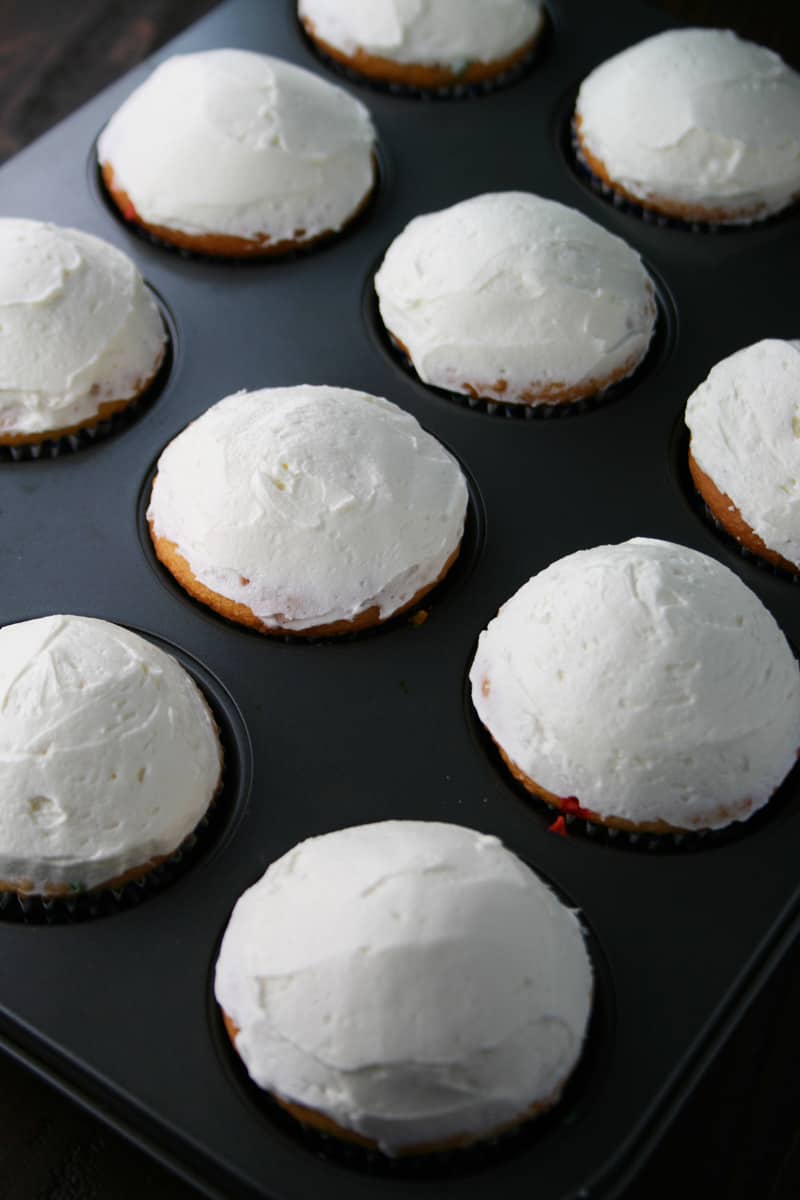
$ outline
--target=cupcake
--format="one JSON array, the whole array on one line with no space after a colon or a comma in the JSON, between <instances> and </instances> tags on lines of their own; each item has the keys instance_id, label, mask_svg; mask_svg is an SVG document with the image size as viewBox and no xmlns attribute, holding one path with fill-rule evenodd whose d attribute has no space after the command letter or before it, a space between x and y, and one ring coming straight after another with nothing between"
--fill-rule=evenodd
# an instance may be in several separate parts
<instances>
[{"instance_id":1,"label":"cupcake","mask_svg":"<svg viewBox=\"0 0 800 1200\"><path fill-rule=\"evenodd\" d=\"M174 659L139 636L107 622L85 617L56 615L0 628L0 742L0 890L50 897L101 888L116 889L148 872L179 849L203 818L220 785L222 756L215 722L199 689Z\"/></svg>"},{"instance_id":2,"label":"cupcake","mask_svg":"<svg viewBox=\"0 0 800 1200\"><path fill-rule=\"evenodd\" d=\"M107 242L80 231L34 221L0 218L0 446L35 444L97 426L110 416L134 404L151 385L165 356L166 334L158 308L131 259Z\"/></svg>"},{"instance_id":3,"label":"cupcake","mask_svg":"<svg viewBox=\"0 0 800 1200\"><path fill-rule=\"evenodd\" d=\"M467 509L467 488L461 469L453 457L408 414L385 400L342 388L304 386L236 393L217 403L176 437L160 456L147 517L157 557L191 595L227 618L267 633L307 635L343 634L373 626L415 605L447 572L458 554Z\"/></svg>"},{"instance_id":4,"label":"cupcake","mask_svg":"<svg viewBox=\"0 0 800 1200\"><path fill-rule=\"evenodd\" d=\"M473 704L512 773L530 791L558 809L616 828L657 833L717 829L748 818L765 804L795 763L800 742L800 671L788 643L769 612L739 578L716 561L688 548L648 538L573 553L534 576L502 608L481 636L470 674Z\"/></svg>"},{"instance_id":5,"label":"cupcake","mask_svg":"<svg viewBox=\"0 0 800 1200\"><path fill-rule=\"evenodd\" d=\"M593 974L578 920L525 864L493 837L454 825L409 821L390 821L342 830L302 842L277 861L237 902L223 939L216 967L215 991L228 1034L252 1079L301 1122L392 1155L434 1151L488 1138L555 1105L579 1058L590 1012Z\"/></svg>"},{"instance_id":6,"label":"cupcake","mask_svg":"<svg viewBox=\"0 0 800 1200\"><path fill-rule=\"evenodd\" d=\"M557 405L588 398L631 374L645 357L657 318L653 285L637 253L622 240L569 207L525 192L480 195L447 209L415 218L391 244L375 279L381 317L389 335L410 360L421 381L451 392L514 405Z\"/></svg>"},{"instance_id":7,"label":"cupcake","mask_svg":"<svg viewBox=\"0 0 800 1200\"><path fill-rule=\"evenodd\" d=\"M375 81L424 89L476 84L494 81L527 60L545 26L544 8L537 0L456 0L426 0L423 4L397 0L298 0L298 15L310 38L323 53L362 76Z\"/></svg>"},{"instance_id":8,"label":"cupcake","mask_svg":"<svg viewBox=\"0 0 800 1200\"><path fill-rule=\"evenodd\" d=\"M686 422L691 432L689 464L694 483L716 522L742 546L773 565L800 572L800 342L768 339L736 352L713 367L707 379L692 394L686 407Z\"/></svg>"},{"instance_id":9,"label":"cupcake","mask_svg":"<svg viewBox=\"0 0 800 1200\"><path fill-rule=\"evenodd\" d=\"M243 257L278 255L308 246L342 229L363 210L376 182L375 135L367 109L341 89L280 59L241 50L216 50L169 58L134 92L111 119L98 140L98 158L106 189L126 220L172 245L208 255Z\"/></svg>"},{"instance_id":10,"label":"cupcake","mask_svg":"<svg viewBox=\"0 0 800 1200\"><path fill-rule=\"evenodd\" d=\"M725 224L748 223L774 215L800 197L800 77L772 51L743 40L730 31L685 28L656 35L607 60L587 77L580 88L575 111L575 129L579 153L595 176L619 195L658 213L683 220Z\"/></svg>"}]
</instances>

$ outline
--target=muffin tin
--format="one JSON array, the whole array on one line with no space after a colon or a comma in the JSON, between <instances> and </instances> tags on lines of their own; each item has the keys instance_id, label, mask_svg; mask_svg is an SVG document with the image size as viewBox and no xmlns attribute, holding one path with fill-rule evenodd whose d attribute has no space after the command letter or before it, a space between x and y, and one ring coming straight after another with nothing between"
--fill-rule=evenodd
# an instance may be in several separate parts
<instances>
[{"instance_id":1,"label":"muffin tin","mask_svg":"<svg viewBox=\"0 0 800 1200\"><path fill-rule=\"evenodd\" d=\"M791 581L749 562L705 520L687 486L680 425L687 395L721 357L764 336L793 337L793 281L800 267L799 212L719 236L651 223L595 193L569 159L569 100L585 73L612 53L666 26L663 16L633 0L622 0L599 27L591 0L552 0L550 34L530 70L511 84L479 96L425 101L347 82L372 110L381 140L381 184L368 216L339 240L288 261L240 264L205 261L152 245L120 223L101 200L92 150L98 130L128 93L166 54L231 45L274 53L341 82L306 43L290 0L232 0L0 170L0 212L76 225L127 249L171 313L173 357L162 391L131 422L73 453L0 463L5 623L59 611L91 614L134 627L196 661L228 730L228 807L194 861L144 902L104 916L50 924L0 918L0 1032L5 1046L209 1194L289 1200L309 1196L412 1200L441 1194L442 1178L464 1200L618 1196L798 930L799 777L795 771L763 817L726 838L711 837L652 854L649 842L553 835L544 816L497 763L471 712L465 678L478 634L505 598L549 561L582 547L643 534L683 542L726 562L764 599L791 640L800 640L797 594ZM222 1032L211 989L215 952L234 900L270 863L300 839L341 826L392 817L448 820L497 834L583 912L595 960L598 1002L584 1061L563 1102L550 1116L484 1150L398 1165L304 1135L251 1087ZM219 619L176 589L152 557L142 525L142 501L157 453L189 420L232 390L303 382L337 384L384 395L409 410L462 460L471 478L471 519L464 561L417 612L372 635L302 644L264 638ZM419 383L383 342L370 299L371 274L389 242L411 217L485 190L528 189L575 206L638 248L658 279L662 328L646 369L616 396L562 420L521 420L462 404Z\"/></svg>"}]
</instances>

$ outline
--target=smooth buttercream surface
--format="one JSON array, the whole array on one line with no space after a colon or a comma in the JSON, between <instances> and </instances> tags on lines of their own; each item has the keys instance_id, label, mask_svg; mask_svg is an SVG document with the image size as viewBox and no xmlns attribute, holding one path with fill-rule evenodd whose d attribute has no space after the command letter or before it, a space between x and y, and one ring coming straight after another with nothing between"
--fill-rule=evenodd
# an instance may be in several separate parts
<instances>
[{"instance_id":1,"label":"smooth buttercream surface","mask_svg":"<svg viewBox=\"0 0 800 1200\"><path fill-rule=\"evenodd\" d=\"M444 210L415 218L392 243L375 278L382 319L389 332L405 346L422 381L460 393L496 387L504 402L521 402L524 392L563 389L605 380L627 365L631 372L647 351L656 319L653 286L638 254L626 243L572 208L528 193L510 192L480 195Z\"/></svg>"},{"instance_id":2,"label":"smooth buttercream surface","mask_svg":"<svg viewBox=\"0 0 800 1200\"><path fill-rule=\"evenodd\" d=\"M398 63L418 65L444 65L456 71L473 61L494 62L508 57L540 32L544 17L542 5L533 0L424 0L299 0L299 15L313 24L314 33L328 44L351 56L358 50Z\"/></svg>"},{"instance_id":3,"label":"smooth buttercream surface","mask_svg":"<svg viewBox=\"0 0 800 1200\"><path fill-rule=\"evenodd\" d=\"M113 115L98 141L99 161L112 167L116 186L125 191L142 221L200 236L216 234L250 239L268 237L273 242L304 241L324 232L340 229L361 205L374 183L374 130L366 107L342 89L288 62L248 51L224 49L171 57L161 64Z\"/></svg>"},{"instance_id":4,"label":"smooth buttercream surface","mask_svg":"<svg viewBox=\"0 0 800 1200\"><path fill-rule=\"evenodd\" d=\"M132 260L109 243L80 231L29 220L0 218L0 434L32 434L69 428L95 416L104 403L133 398L155 374L164 352L166 337L160 313Z\"/></svg>"},{"instance_id":5,"label":"smooth buttercream surface","mask_svg":"<svg viewBox=\"0 0 800 1200\"><path fill-rule=\"evenodd\" d=\"M148 516L154 534L175 544L198 580L225 598L246 605L266 626L298 630L350 620L376 605L384 620L439 576L461 541L468 494L463 473L454 458L407 413L383 399L340 388L301 386L237 393L220 401L178 435L160 456Z\"/></svg>"},{"instance_id":6,"label":"smooth buttercream surface","mask_svg":"<svg viewBox=\"0 0 800 1200\"><path fill-rule=\"evenodd\" d=\"M706 380L693 392L686 406L686 422L691 432L691 453L697 465L736 506L747 524L769 548L800 567L800 341L767 339L734 353L714 366Z\"/></svg>"},{"instance_id":7,"label":"smooth buttercream surface","mask_svg":"<svg viewBox=\"0 0 800 1200\"><path fill-rule=\"evenodd\" d=\"M391 821L346 829L302 842L277 861L237 902L222 942L216 969L215 990L218 1002L239 1029L235 1044L254 1082L284 1098L320 1111L344 1127L375 1140L388 1153L461 1135L477 1137L523 1115L531 1103L552 1101L578 1060L589 1016L593 977L579 922L530 869L495 838L453 825L410 821Z\"/></svg>"},{"instance_id":8,"label":"smooth buttercream surface","mask_svg":"<svg viewBox=\"0 0 800 1200\"><path fill-rule=\"evenodd\" d=\"M568 555L534 576L502 608L481 636L470 674L473 702L480 718L513 763L538 785L562 798L573 797L587 810L637 823L662 821L680 828L714 828L745 817L764 805L794 764L800 744L800 671L784 635L761 601L727 568L697 551L660 541L638 538L620 545L602 546Z\"/></svg>"},{"instance_id":9,"label":"smooth buttercream surface","mask_svg":"<svg viewBox=\"0 0 800 1200\"><path fill-rule=\"evenodd\" d=\"M56 615L0 628L0 880L37 892L50 887L93 888L159 856L172 854L200 821L217 789L221 768L221 751L215 724L202 694L184 669L171 657L146 640L118 626L92 618Z\"/></svg>"},{"instance_id":10,"label":"smooth buttercream surface","mask_svg":"<svg viewBox=\"0 0 800 1200\"><path fill-rule=\"evenodd\" d=\"M735 221L777 212L800 194L800 75L788 67L775 52L738 38L733 32L707 29L682 29L659 34L629 48L600 65L582 83L577 102L581 138L589 152L604 165L612 181L642 200L665 198L673 202L729 213Z\"/></svg>"}]
</instances>

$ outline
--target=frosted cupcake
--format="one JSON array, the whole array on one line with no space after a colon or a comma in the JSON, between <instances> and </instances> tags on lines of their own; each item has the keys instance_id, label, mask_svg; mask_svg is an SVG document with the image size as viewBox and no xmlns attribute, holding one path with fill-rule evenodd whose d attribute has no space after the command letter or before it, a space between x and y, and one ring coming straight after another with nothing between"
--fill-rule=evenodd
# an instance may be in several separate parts
<instances>
[{"instance_id":1,"label":"frosted cupcake","mask_svg":"<svg viewBox=\"0 0 800 1200\"><path fill-rule=\"evenodd\" d=\"M741 39L728 30L685 29L661 33L623 51L596 68L582 84L575 109L575 125L580 153L594 174L615 192L661 214L686 220L726 224L747 223L774 215L800 197L800 77L772 51Z\"/></svg>"},{"instance_id":2,"label":"frosted cupcake","mask_svg":"<svg viewBox=\"0 0 800 1200\"><path fill-rule=\"evenodd\" d=\"M131 259L115 247L89 234L36 221L0 218L0 446L36 444L97 426L107 418L134 404L145 393L159 370L166 350L166 334L159 310Z\"/></svg>"},{"instance_id":3,"label":"frosted cupcake","mask_svg":"<svg viewBox=\"0 0 800 1200\"><path fill-rule=\"evenodd\" d=\"M238 393L221 400L179 434L160 456L147 517L157 555L188 593L229 619L267 633L304 635L343 634L371 627L415 605L448 571L459 552L467 506L467 489L462 471L452 456L409 415L388 401L346 389L305 386Z\"/></svg>"},{"instance_id":4,"label":"frosted cupcake","mask_svg":"<svg viewBox=\"0 0 800 1200\"><path fill-rule=\"evenodd\" d=\"M366 107L339 88L282 60L242 50L216 50L169 58L135 91L109 121L98 142L98 158L107 190L125 218L172 245L211 255L242 257L277 255L308 246L346 226L365 206L376 180L374 130Z\"/></svg>"},{"instance_id":5,"label":"frosted cupcake","mask_svg":"<svg viewBox=\"0 0 800 1200\"><path fill-rule=\"evenodd\" d=\"M725 531L738 540L743 547L772 564L797 573L800 566L800 342L769 339L743 349L718 363L687 401L686 422L691 432L689 464L694 484L713 515Z\"/></svg>"},{"instance_id":6,"label":"frosted cupcake","mask_svg":"<svg viewBox=\"0 0 800 1200\"><path fill-rule=\"evenodd\" d=\"M0 692L4 698L0 721L0 890L51 897L102 888L117 888L149 872L178 849L203 818L220 784L222 755L215 722L199 689L177 661L144 639L117 626L92 618L58 615L0 628Z\"/></svg>"},{"instance_id":7,"label":"frosted cupcake","mask_svg":"<svg viewBox=\"0 0 800 1200\"><path fill-rule=\"evenodd\" d=\"M311 40L328 56L366 78L380 82L425 89L477 84L498 79L524 62L532 52L545 26L544 6L535 0L460 0L298 0L298 14Z\"/></svg>"},{"instance_id":8,"label":"frosted cupcake","mask_svg":"<svg viewBox=\"0 0 800 1200\"><path fill-rule=\"evenodd\" d=\"M637 252L574 209L524 192L479 195L445 210L415 218L391 244L375 279L382 321L392 339L406 354L423 382L463 395L506 404L535 406L563 404L591 397L631 374L644 359L656 324L654 288Z\"/></svg>"},{"instance_id":9,"label":"frosted cupcake","mask_svg":"<svg viewBox=\"0 0 800 1200\"><path fill-rule=\"evenodd\" d=\"M529 868L493 837L454 825L408 821L392 821L342 830L305 841L278 860L237 902L222 942L216 968L215 991L229 1034L252 1079L302 1122L393 1155L439 1150L490 1137L555 1105L580 1055L590 1013L593 974L578 921Z\"/></svg>"},{"instance_id":10,"label":"frosted cupcake","mask_svg":"<svg viewBox=\"0 0 800 1200\"><path fill-rule=\"evenodd\" d=\"M502 608L481 636L470 674L473 704L514 776L530 791L561 811L622 829L657 833L717 829L748 818L765 804L794 765L800 743L800 670L785 637L758 598L729 569L692 549L649 539L636 539L619 545L598 547L569 555L534 576Z\"/></svg>"}]
</instances>

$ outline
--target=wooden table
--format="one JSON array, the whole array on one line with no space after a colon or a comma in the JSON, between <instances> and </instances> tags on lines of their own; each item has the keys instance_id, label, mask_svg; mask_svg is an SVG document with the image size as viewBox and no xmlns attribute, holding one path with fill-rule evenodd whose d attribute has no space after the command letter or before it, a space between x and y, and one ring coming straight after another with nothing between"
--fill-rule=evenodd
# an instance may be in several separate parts
<instances>
[{"instance_id":1,"label":"wooden table","mask_svg":"<svg viewBox=\"0 0 800 1200\"><path fill-rule=\"evenodd\" d=\"M639 1179L628 1189L625 1200L694 1200L797 1200L800 1196L800 969L798 952L781 966L671 1128ZM0 163L210 9L216 0L141 0L134 6L103 0L0 0ZM0 1200L190 1200L196 1193L27 1071L0 1056ZM780 51L796 68L800 68L800 0L662 0L661 6L685 21L731 27Z\"/></svg>"}]
</instances>

